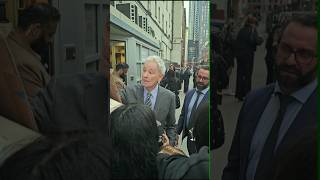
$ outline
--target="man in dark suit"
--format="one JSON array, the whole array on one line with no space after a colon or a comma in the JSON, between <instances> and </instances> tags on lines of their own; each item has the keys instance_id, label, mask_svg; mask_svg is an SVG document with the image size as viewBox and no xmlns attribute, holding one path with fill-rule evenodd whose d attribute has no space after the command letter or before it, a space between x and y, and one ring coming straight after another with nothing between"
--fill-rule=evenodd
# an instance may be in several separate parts
<instances>
[{"instance_id":1,"label":"man in dark suit","mask_svg":"<svg viewBox=\"0 0 320 180\"><path fill-rule=\"evenodd\" d=\"M165 131L170 141L170 145L176 145L176 139L175 121L175 112L176 106L174 93L160 86L159 83L163 77L165 73L165 66L163 62L160 57L156 56L149 56L145 61L143 68L142 79L142 84L138 84L133 86L127 86L124 90L120 92L121 99L123 104L137 103L146 104L155 112L156 116L156 120L162 124L159 127L161 132Z\"/></svg>"},{"instance_id":2,"label":"man in dark suit","mask_svg":"<svg viewBox=\"0 0 320 180\"><path fill-rule=\"evenodd\" d=\"M202 104L209 103L209 79L210 75L209 70L209 66L203 65L201 66L200 66L196 77L196 81L197 87L187 92L185 97L184 102L179 119L177 127L177 133L180 134L183 130L182 136L182 140L187 136L188 136L187 141L187 145L189 154L195 153L196 149L192 132L194 125L193 117L194 117L198 108Z\"/></svg>"},{"instance_id":3,"label":"man in dark suit","mask_svg":"<svg viewBox=\"0 0 320 180\"><path fill-rule=\"evenodd\" d=\"M317 113L316 109L317 105L317 83L316 74L317 60L316 56L317 48L317 24L316 15L305 15L292 18L284 27L281 36L276 57L276 68L277 82L269 86L252 92L246 99L240 112L237 126L230 152L228 163L223 173L223 180L258 180L271 179L275 180L282 179L277 177L285 177L290 180L293 174L297 177L306 171L313 173L317 169L311 166L295 172L286 171L285 176L277 164L280 158L295 150L299 141L302 147L300 138L317 126ZM310 148L316 148L316 146L307 146L305 151L314 151ZM317 158L314 158L310 164L315 164ZM298 152L293 156L299 156ZM297 161L291 163L301 163ZM281 176L277 176L277 174L282 174Z\"/></svg>"}]
</instances>

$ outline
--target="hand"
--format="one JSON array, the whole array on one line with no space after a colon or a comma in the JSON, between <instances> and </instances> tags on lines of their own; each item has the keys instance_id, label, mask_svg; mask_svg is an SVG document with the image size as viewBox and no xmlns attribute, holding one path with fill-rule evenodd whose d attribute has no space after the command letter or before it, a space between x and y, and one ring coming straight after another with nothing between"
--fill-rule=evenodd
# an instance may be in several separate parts
<instances>
[{"instance_id":1,"label":"hand","mask_svg":"<svg viewBox=\"0 0 320 180\"><path fill-rule=\"evenodd\" d=\"M166 132L165 131L162 135L162 143L163 143L162 147L170 145L169 143L169 139L167 135L166 136Z\"/></svg>"},{"instance_id":2,"label":"hand","mask_svg":"<svg viewBox=\"0 0 320 180\"><path fill-rule=\"evenodd\" d=\"M175 147L178 147L179 142L178 144L179 139L179 135L177 133L176 136Z\"/></svg>"},{"instance_id":3,"label":"hand","mask_svg":"<svg viewBox=\"0 0 320 180\"><path fill-rule=\"evenodd\" d=\"M186 156L184 152L180 149L175 147L173 147L169 145L165 146L163 146L161 147L161 151L158 153L162 153L170 155L181 155Z\"/></svg>"}]
</instances>

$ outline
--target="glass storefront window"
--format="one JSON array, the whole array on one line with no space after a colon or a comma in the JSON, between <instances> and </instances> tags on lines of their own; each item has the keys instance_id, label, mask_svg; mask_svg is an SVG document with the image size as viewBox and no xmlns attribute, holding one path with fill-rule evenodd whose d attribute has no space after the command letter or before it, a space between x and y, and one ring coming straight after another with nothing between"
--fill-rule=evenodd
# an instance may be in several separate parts
<instances>
[{"instance_id":1,"label":"glass storefront window","mask_svg":"<svg viewBox=\"0 0 320 180\"><path fill-rule=\"evenodd\" d=\"M115 68L116 64L121 63L126 63L126 43L123 41L117 41L111 40L110 43L110 63L112 66L112 68Z\"/></svg>"}]
</instances>

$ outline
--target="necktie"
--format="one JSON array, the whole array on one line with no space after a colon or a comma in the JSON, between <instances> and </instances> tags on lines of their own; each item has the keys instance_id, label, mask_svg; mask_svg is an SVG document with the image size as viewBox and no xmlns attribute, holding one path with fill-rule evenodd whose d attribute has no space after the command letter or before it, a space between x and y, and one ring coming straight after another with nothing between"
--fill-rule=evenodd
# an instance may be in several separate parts
<instances>
[{"instance_id":1,"label":"necktie","mask_svg":"<svg viewBox=\"0 0 320 180\"><path fill-rule=\"evenodd\" d=\"M145 101L145 105L149 106L152 110L152 104L151 99L152 95L149 91L147 94L147 96Z\"/></svg>"},{"instance_id":2,"label":"necktie","mask_svg":"<svg viewBox=\"0 0 320 180\"><path fill-rule=\"evenodd\" d=\"M271 174L270 169L271 171L272 160L274 156L275 148L275 147L277 143L279 131L288 105L293 101L293 98L290 96L279 94L280 106L277 117L274 123L266 141L264 145L263 150L261 154L257 169L256 171L255 180L266 179L268 179L268 175L270 175Z\"/></svg>"},{"instance_id":3,"label":"necktie","mask_svg":"<svg viewBox=\"0 0 320 180\"><path fill-rule=\"evenodd\" d=\"M193 118L193 116L194 116L196 111L199 98L202 93L200 92L202 91L197 91L199 90L196 91L197 95L195 102L193 105L191 113L187 123L187 127L188 127L192 124L190 123Z\"/></svg>"}]
</instances>

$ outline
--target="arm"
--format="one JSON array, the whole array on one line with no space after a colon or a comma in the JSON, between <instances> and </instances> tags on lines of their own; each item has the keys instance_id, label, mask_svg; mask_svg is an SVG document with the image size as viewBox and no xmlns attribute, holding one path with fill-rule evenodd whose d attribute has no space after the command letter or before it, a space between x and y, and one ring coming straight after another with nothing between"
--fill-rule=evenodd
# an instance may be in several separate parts
<instances>
[{"instance_id":1,"label":"arm","mask_svg":"<svg viewBox=\"0 0 320 180\"><path fill-rule=\"evenodd\" d=\"M166 132L168 136L170 141L170 145L174 146L176 142L177 135L175 125L176 120L175 119L175 108L176 110L175 95L172 93L170 93L170 103L169 112L166 119Z\"/></svg>"},{"instance_id":2,"label":"arm","mask_svg":"<svg viewBox=\"0 0 320 180\"><path fill-rule=\"evenodd\" d=\"M40 132L45 132L53 127L52 120L52 116L54 109L54 103L56 87L56 79L52 79L51 81L46 88L41 90L36 96L31 99L31 106Z\"/></svg>"},{"instance_id":3,"label":"arm","mask_svg":"<svg viewBox=\"0 0 320 180\"><path fill-rule=\"evenodd\" d=\"M120 98L122 103L124 104L128 104L127 98L128 100L127 95L128 97L128 85L126 88L122 89L119 93Z\"/></svg>"},{"instance_id":4,"label":"arm","mask_svg":"<svg viewBox=\"0 0 320 180\"><path fill-rule=\"evenodd\" d=\"M184 101L181 111L178 122L177 129L177 134L181 134L181 133L183 129L184 119L185 111L186 99L185 97Z\"/></svg>"}]
</instances>

